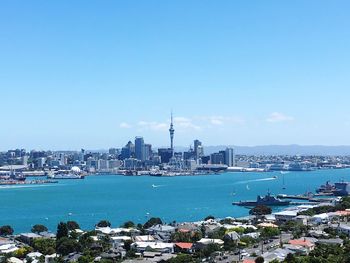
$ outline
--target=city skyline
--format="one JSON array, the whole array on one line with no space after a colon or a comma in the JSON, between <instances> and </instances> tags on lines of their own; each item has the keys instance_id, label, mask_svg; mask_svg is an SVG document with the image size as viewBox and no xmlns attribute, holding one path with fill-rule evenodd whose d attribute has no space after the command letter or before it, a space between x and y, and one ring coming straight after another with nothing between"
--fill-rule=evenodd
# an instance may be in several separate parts
<instances>
[{"instance_id":1,"label":"city skyline","mask_svg":"<svg viewBox=\"0 0 350 263\"><path fill-rule=\"evenodd\" d=\"M350 96L348 71L350 58L350 37L348 31L350 20L347 13L349 2L305 1L294 3L274 1L269 2L223 1L216 3L198 1L156 2L106 2L102 5L92 2L22 3L3 1L0 10L0 49L2 53L0 62L1 112L0 151L15 148L64 150L91 149L104 149L123 146L125 142L141 135L154 146L169 146L169 112L174 109L175 146L188 146L196 137L208 145L350 145L350 111L347 100Z\"/></svg>"}]
</instances>

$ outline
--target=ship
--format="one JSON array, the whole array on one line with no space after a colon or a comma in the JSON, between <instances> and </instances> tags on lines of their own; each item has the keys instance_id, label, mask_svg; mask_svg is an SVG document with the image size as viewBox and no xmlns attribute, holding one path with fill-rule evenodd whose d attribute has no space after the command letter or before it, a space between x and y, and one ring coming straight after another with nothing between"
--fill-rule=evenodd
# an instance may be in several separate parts
<instances>
[{"instance_id":1,"label":"ship","mask_svg":"<svg viewBox=\"0 0 350 263\"><path fill-rule=\"evenodd\" d=\"M83 179L86 177L83 175L76 174L70 173L58 173L60 174L55 174L48 176L48 178L53 179Z\"/></svg>"},{"instance_id":2,"label":"ship","mask_svg":"<svg viewBox=\"0 0 350 263\"><path fill-rule=\"evenodd\" d=\"M326 183L326 184L321 185L320 187L316 189L316 192L320 194L322 193L325 194L331 194L335 192L336 191L336 187L333 183L332 185L328 180Z\"/></svg>"},{"instance_id":3,"label":"ship","mask_svg":"<svg viewBox=\"0 0 350 263\"><path fill-rule=\"evenodd\" d=\"M247 207L254 206L262 205L269 206L285 206L289 205L291 201L286 200L282 200L270 194L270 192L268 192L267 195L263 196L263 197L259 195L257 196L257 200L255 201L252 200L235 202L231 203L234 205L241 206L249 206Z\"/></svg>"},{"instance_id":4,"label":"ship","mask_svg":"<svg viewBox=\"0 0 350 263\"><path fill-rule=\"evenodd\" d=\"M55 174L51 171L47 173L47 178L52 179L83 179L85 178L84 174L83 176L79 167L72 167L70 171L62 171L56 174Z\"/></svg>"}]
</instances>

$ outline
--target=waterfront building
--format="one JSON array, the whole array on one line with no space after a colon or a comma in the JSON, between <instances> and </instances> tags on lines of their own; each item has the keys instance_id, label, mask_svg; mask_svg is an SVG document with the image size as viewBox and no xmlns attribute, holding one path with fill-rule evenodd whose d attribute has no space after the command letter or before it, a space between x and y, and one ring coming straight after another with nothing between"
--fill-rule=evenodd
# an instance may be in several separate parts
<instances>
[{"instance_id":1,"label":"waterfront building","mask_svg":"<svg viewBox=\"0 0 350 263\"><path fill-rule=\"evenodd\" d=\"M100 170L108 170L109 168L109 163L108 161L103 159L99 159L98 162L97 169Z\"/></svg>"},{"instance_id":2,"label":"waterfront building","mask_svg":"<svg viewBox=\"0 0 350 263\"><path fill-rule=\"evenodd\" d=\"M144 144L144 160L150 160L152 155L152 145L150 144Z\"/></svg>"},{"instance_id":3,"label":"waterfront building","mask_svg":"<svg viewBox=\"0 0 350 263\"><path fill-rule=\"evenodd\" d=\"M133 143L130 140L125 146L124 148L123 146L121 153L120 158L123 160L131 157L134 156L135 151L135 147Z\"/></svg>"},{"instance_id":4,"label":"waterfront building","mask_svg":"<svg viewBox=\"0 0 350 263\"><path fill-rule=\"evenodd\" d=\"M221 151L218 153L214 153L210 155L210 160L211 164L224 164L225 159L224 155L225 151Z\"/></svg>"},{"instance_id":5,"label":"waterfront building","mask_svg":"<svg viewBox=\"0 0 350 263\"><path fill-rule=\"evenodd\" d=\"M194 155L196 160L200 159L204 154L204 148L203 150L202 142L196 139L195 141L194 139Z\"/></svg>"},{"instance_id":6,"label":"waterfront building","mask_svg":"<svg viewBox=\"0 0 350 263\"><path fill-rule=\"evenodd\" d=\"M124 168L130 170L134 170L136 169L138 164L138 160L134 158L128 158L124 160Z\"/></svg>"},{"instance_id":7,"label":"waterfront building","mask_svg":"<svg viewBox=\"0 0 350 263\"><path fill-rule=\"evenodd\" d=\"M161 163L169 163L170 159L171 159L173 154L173 150L170 148L159 148L158 151L158 156L160 157L161 161Z\"/></svg>"},{"instance_id":8,"label":"waterfront building","mask_svg":"<svg viewBox=\"0 0 350 263\"><path fill-rule=\"evenodd\" d=\"M225 153L225 160L224 164L225 164L229 167L233 167L235 164L235 160L234 149L232 148L226 148Z\"/></svg>"},{"instance_id":9,"label":"waterfront building","mask_svg":"<svg viewBox=\"0 0 350 263\"><path fill-rule=\"evenodd\" d=\"M135 155L136 159L143 161L145 160L145 146L143 137L139 137L139 136L135 138Z\"/></svg>"}]
</instances>

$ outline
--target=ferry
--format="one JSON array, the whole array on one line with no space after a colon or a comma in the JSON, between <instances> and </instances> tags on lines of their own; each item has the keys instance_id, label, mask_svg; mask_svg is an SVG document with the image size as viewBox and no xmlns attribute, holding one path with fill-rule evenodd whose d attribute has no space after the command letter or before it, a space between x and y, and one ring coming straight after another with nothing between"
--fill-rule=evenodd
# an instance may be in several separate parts
<instances>
[{"instance_id":1,"label":"ferry","mask_svg":"<svg viewBox=\"0 0 350 263\"><path fill-rule=\"evenodd\" d=\"M250 200L252 201L243 201L235 202L231 203L234 205L241 206L249 206L247 207L254 206L262 205L269 206L287 206L289 205L291 201L286 200L282 200L271 195L269 191L266 196L261 197L259 194L256 201Z\"/></svg>"},{"instance_id":2,"label":"ferry","mask_svg":"<svg viewBox=\"0 0 350 263\"><path fill-rule=\"evenodd\" d=\"M47 178L52 179L83 179L85 178L84 174L83 176L79 167L72 167L70 171L62 171L56 174L52 173L54 172L50 172L47 174Z\"/></svg>"}]
</instances>

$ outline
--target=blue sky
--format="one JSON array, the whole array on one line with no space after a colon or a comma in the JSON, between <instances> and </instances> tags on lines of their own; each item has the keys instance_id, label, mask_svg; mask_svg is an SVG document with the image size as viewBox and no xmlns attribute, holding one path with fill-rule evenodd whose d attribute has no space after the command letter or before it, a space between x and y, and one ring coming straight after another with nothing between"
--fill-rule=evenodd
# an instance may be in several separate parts
<instances>
[{"instance_id":1,"label":"blue sky","mask_svg":"<svg viewBox=\"0 0 350 263\"><path fill-rule=\"evenodd\" d=\"M1 112L0 149L23 147L30 149L96 149L121 146L138 135L144 135L145 141L156 146L167 145L169 140L168 129L169 116L172 108L175 116L175 143L186 147L197 137L206 145L232 144L237 145L295 144L350 145L350 74L350 30L349 1L190 1L22 1L10 0L0 2L0 108Z\"/></svg>"}]
</instances>

